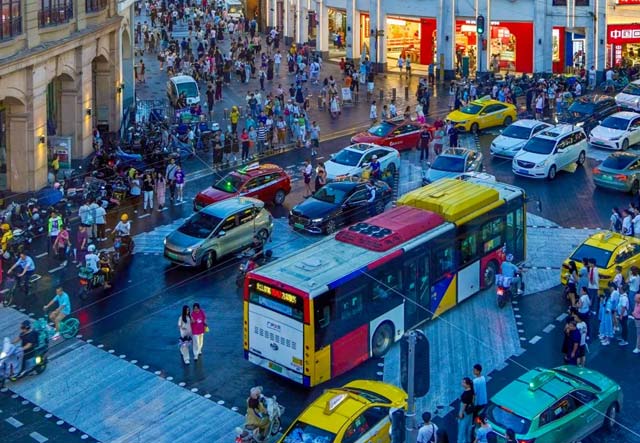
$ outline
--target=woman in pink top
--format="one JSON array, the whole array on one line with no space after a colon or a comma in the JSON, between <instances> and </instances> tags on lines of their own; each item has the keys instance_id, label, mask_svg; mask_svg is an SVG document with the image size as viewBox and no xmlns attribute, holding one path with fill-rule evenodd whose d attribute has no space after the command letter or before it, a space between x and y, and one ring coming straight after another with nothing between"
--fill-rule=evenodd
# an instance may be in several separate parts
<instances>
[{"instance_id":1,"label":"woman in pink top","mask_svg":"<svg viewBox=\"0 0 640 443\"><path fill-rule=\"evenodd\" d=\"M204 311L200 307L199 303L194 303L191 314L191 325L193 341L193 348L194 358L196 361L201 354L203 346L204 338L204 334L207 326L206 323L206 316Z\"/></svg>"},{"instance_id":2,"label":"woman in pink top","mask_svg":"<svg viewBox=\"0 0 640 443\"><path fill-rule=\"evenodd\" d=\"M636 332L637 337L636 342L636 346L632 353L636 354L640 353L640 292L635 294L634 301L634 307L632 315L635 320Z\"/></svg>"}]
</instances>

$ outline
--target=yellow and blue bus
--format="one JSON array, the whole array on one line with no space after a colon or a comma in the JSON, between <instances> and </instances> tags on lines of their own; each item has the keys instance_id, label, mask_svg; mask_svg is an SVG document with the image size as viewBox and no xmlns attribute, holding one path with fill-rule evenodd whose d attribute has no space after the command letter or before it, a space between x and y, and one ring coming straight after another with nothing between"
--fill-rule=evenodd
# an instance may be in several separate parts
<instances>
[{"instance_id":1,"label":"yellow and blue bus","mask_svg":"<svg viewBox=\"0 0 640 443\"><path fill-rule=\"evenodd\" d=\"M510 185L473 179L465 181L445 179L405 194L394 209L343 229L336 234L251 272L244 283L244 354L249 361L306 386L315 386L347 371L373 356L381 356L409 329L443 313L483 289L492 286L503 257L503 247L519 261L525 259L526 223L525 195L522 189Z\"/></svg>"}]
</instances>

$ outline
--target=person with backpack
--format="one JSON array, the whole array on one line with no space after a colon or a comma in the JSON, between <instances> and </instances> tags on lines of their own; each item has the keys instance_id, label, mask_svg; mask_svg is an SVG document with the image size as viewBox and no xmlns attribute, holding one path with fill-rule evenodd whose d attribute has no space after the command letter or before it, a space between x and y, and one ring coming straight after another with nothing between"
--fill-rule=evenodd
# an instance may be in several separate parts
<instances>
[{"instance_id":1,"label":"person with backpack","mask_svg":"<svg viewBox=\"0 0 640 443\"><path fill-rule=\"evenodd\" d=\"M431 414L428 412L424 412L422 415L423 423L421 427L419 428L417 438L417 443L435 443L438 441L437 436L438 428L435 424L431 422Z\"/></svg>"},{"instance_id":2,"label":"person with backpack","mask_svg":"<svg viewBox=\"0 0 640 443\"><path fill-rule=\"evenodd\" d=\"M632 236L634 235L634 231L633 227L632 218L629 210L626 209L622 211L623 216L622 221L622 234L628 236Z\"/></svg>"},{"instance_id":3,"label":"person with backpack","mask_svg":"<svg viewBox=\"0 0 640 443\"><path fill-rule=\"evenodd\" d=\"M615 232L620 233L622 230L622 217L621 217L619 209L617 207L613 207L612 212L610 218L610 224L609 229Z\"/></svg>"}]
</instances>

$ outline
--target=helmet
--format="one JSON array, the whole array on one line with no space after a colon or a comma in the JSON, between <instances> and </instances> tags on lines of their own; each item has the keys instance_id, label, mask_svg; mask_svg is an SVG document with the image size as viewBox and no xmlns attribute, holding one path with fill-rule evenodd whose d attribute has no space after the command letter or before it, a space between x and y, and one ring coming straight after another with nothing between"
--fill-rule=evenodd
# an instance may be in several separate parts
<instances>
[{"instance_id":1,"label":"helmet","mask_svg":"<svg viewBox=\"0 0 640 443\"><path fill-rule=\"evenodd\" d=\"M57 188L58 190L61 186L59 182L55 182L53 186L53 188L57 190Z\"/></svg>"},{"instance_id":2,"label":"helmet","mask_svg":"<svg viewBox=\"0 0 640 443\"><path fill-rule=\"evenodd\" d=\"M2 230L7 231L11 229L9 224L7 223L3 223L0 227Z\"/></svg>"},{"instance_id":3,"label":"helmet","mask_svg":"<svg viewBox=\"0 0 640 443\"><path fill-rule=\"evenodd\" d=\"M95 252L96 248L96 246L92 244L90 245L89 245L87 249L89 253L90 252Z\"/></svg>"},{"instance_id":4,"label":"helmet","mask_svg":"<svg viewBox=\"0 0 640 443\"><path fill-rule=\"evenodd\" d=\"M21 323L21 327L25 329L29 329L31 328L31 324L30 320L25 320Z\"/></svg>"},{"instance_id":5,"label":"helmet","mask_svg":"<svg viewBox=\"0 0 640 443\"><path fill-rule=\"evenodd\" d=\"M514 257L513 254L507 254L506 259L508 262L512 262Z\"/></svg>"},{"instance_id":6,"label":"helmet","mask_svg":"<svg viewBox=\"0 0 640 443\"><path fill-rule=\"evenodd\" d=\"M124 213L126 214L122 214L120 219L121 219L122 222L124 222L128 221L128 214Z\"/></svg>"}]
</instances>

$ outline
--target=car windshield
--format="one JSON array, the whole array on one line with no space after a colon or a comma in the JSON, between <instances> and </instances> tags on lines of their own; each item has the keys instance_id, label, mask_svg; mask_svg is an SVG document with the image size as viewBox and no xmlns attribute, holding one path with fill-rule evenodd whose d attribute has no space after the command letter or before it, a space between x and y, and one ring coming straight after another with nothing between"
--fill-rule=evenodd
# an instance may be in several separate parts
<instances>
[{"instance_id":1,"label":"car windshield","mask_svg":"<svg viewBox=\"0 0 640 443\"><path fill-rule=\"evenodd\" d=\"M534 137L525 144L523 148L523 151L540 154L550 154L553 150L555 146L555 140L536 137Z\"/></svg>"},{"instance_id":2,"label":"car windshield","mask_svg":"<svg viewBox=\"0 0 640 443\"><path fill-rule=\"evenodd\" d=\"M517 434L526 434L529 430L531 423L531 421L516 414L506 408L497 405L492 403L488 406L487 413L487 419L505 429L511 428Z\"/></svg>"},{"instance_id":3,"label":"car windshield","mask_svg":"<svg viewBox=\"0 0 640 443\"><path fill-rule=\"evenodd\" d=\"M514 125L510 125L501 132L503 136L517 139L521 139L525 140L528 139L531 133L531 128L527 128L522 126Z\"/></svg>"},{"instance_id":4,"label":"car windshield","mask_svg":"<svg viewBox=\"0 0 640 443\"><path fill-rule=\"evenodd\" d=\"M285 436L284 435L283 443L332 443L335 439L335 434L300 421L297 421L289 430Z\"/></svg>"},{"instance_id":5,"label":"car windshield","mask_svg":"<svg viewBox=\"0 0 640 443\"><path fill-rule=\"evenodd\" d=\"M431 167L433 169L442 171L455 172L464 172L465 162L464 158L460 157L454 157L450 156L440 155L436 159Z\"/></svg>"},{"instance_id":6,"label":"car windshield","mask_svg":"<svg viewBox=\"0 0 640 443\"><path fill-rule=\"evenodd\" d=\"M592 115L595 109L595 105L594 103L578 101L574 101L571 105L568 110L570 114L578 116L581 115Z\"/></svg>"},{"instance_id":7,"label":"car windshield","mask_svg":"<svg viewBox=\"0 0 640 443\"><path fill-rule=\"evenodd\" d=\"M326 185L316 192L312 197L316 199L324 202L339 205L337 204L342 204L346 197L346 192L342 190L330 185Z\"/></svg>"},{"instance_id":8,"label":"car windshield","mask_svg":"<svg viewBox=\"0 0 640 443\"><path fill-rule=\"evenodd\" d=\"M482 106L475 104L470 104L461 108L460 111L463 113L473 115L477 114L481 111L482 107Z\"/></svg>"},{"instance_id":9,"label":"car windshield","mask_svg":"<svg viewBox=\"0 0 640 443\"><path fill-rule=\"evenodd\" d=\"M332 159L333 162L347 166L357 166L362 156L362 153L348 149L343 149L335 155Z\"/></svg>"},{"instance_id":10,"label":"car windshield","mask_svg":"<svg viewBox=\"0 0 640 443\"><path fill-rule=\"evenodd\" d=\"M178 93L180 94L184 93L186 97L196 97L199 95L198 92L197 87L195 82L187 81L189 82L179 83L177 85Z\"/></svg>"},{"instance_id":11,"label":"car windshield","mask_svg":"<svg viewBox=\"0 0 640 443\"><path fill-rule=\"evenodd\" d=\"M198 212L190 217L185 223L178 228L179 232L189 236L203 239L208 237L216 228L220 224L221 220L220 218L202 212Z\"/></svg>"},{"instance_id":12,"label":"car windshield","mask_svg":"<svg viewBox=\"0 0 640 443\"><path fill-rule=\"evenodd\" d=\"M617 117L609 116L603 120L600 126L607 128L618 130L626 130L629 124L629 120Z\"/></svg>"},{"instance_id":13,"label":"car windshield","mask_svg":"<svg viewBox=\"0 0 640 443\"><path fill-rule=\"evenodd\" d=\"M632 84L629 84L624 88L622 92L626 94L637 96L640 96L640 85L631 83Z\"/></svg>"},{"instance_id":14,"label":"car windshield","mask_svg":"<svg viewBox=\"0 0 640 443\"><path fill-rule=\"evenodd\" d=\"M368 131L370 134L381 137L386 135L395 127L391 124L386 122L382 122L380 123L375 125L371 127Z\"/></svg>"},{"instance_id":15,"label":"car windshield","mask_svg":"<svg viewBox=\"0 0 640 443\"><path fill-rule=\"evenodd\" d=\"M608 268L609 262L613 251L606 250L589 245L585 244L580 245L576 250L570 258L576 262L581 262L585 258L591 259L591 258L595 259L597 267L603 269Z\"/></svg>"},{"instance_id":16,"label":"car windshield","mask_svg":"<svg viewBox=\"0 0 640 443\"><path fill-rule=\"evenodd\" d=\"M630 155L614 155L605 159L603 163L602 162L602 167L608 168L616 170L623 170L627 168L631 163L635 161L638 157Z\"/></svg>"},{"instance_id":17,"label":"car windshield","mask_svg":"<svg viewBox=\"0 0 640 443\"><path fill-rule=\"evenodd\" d=\"M244 182L242 178L235 174L230 173L215 183L212 187L218 190L229 193L233 193L237 192L242 186Z\"/></svg>"}]
</instances>

